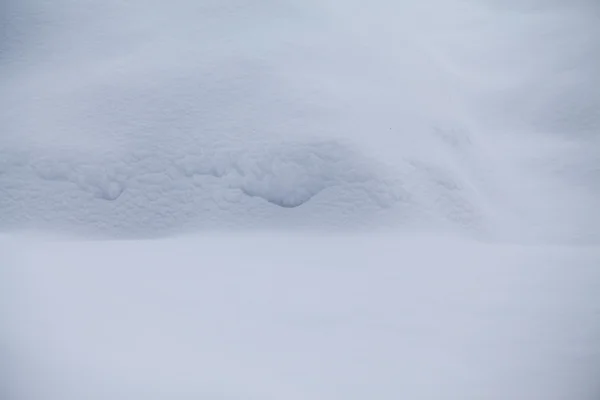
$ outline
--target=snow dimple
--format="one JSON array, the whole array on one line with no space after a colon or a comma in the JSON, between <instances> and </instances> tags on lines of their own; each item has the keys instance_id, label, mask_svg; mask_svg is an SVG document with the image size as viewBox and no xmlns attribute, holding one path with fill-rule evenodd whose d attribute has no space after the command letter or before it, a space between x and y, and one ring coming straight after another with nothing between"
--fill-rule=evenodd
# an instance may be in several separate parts
<instances>
[{"instance_id":1,"label":"snow dimple","mask_svg":"<svg viewBox=\"0 0 600 400\"><path fill-rule=\"evenodd\" d=\"M315 151L319 151L319 147L306 151L300 151L293 149L285 154L276 157L272 154L262 159L260 163L253 165L251 161L241 165L237 165L237 171L243 172L241 176L237 179L241 190L248 195L262 198L281 207L296 207L302 205L315 195L327 187L335 185L337 181L347 181L353 178L349 176L344 176L337 170L335 161L327 161L317 156ZM248 166L251 172L257 170L258 174L247 174Z\"/></svg>"}]
</instances>

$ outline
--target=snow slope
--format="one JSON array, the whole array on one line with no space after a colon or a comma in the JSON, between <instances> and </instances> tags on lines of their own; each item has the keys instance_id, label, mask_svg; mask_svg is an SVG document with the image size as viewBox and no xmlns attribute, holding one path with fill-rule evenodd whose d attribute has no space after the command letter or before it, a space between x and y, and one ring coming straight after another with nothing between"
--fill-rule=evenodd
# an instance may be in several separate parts
<instances>
[{"instance_id":1,"label":"snow slope","mask_svg":"<svg viewBox=\"0 0 600 400\"><path fill-rule=\"evenodd\" d=\"M175 1L167 3L140 1L79 2L67 0L47 2L29 0L5 2L7 27L0 66L0 120L4 130L0 138L0 227L4 229L41 229L113 237L155 236L202 229L261 228L360 229L387 227L456 232L503 241L598 241L598 218L589 212L598 198L598 92L594 90L599 64L597 10L595 3L501 2L407 2L375 1L367 7L359 1Z\"/></svg>"}]
</instances>

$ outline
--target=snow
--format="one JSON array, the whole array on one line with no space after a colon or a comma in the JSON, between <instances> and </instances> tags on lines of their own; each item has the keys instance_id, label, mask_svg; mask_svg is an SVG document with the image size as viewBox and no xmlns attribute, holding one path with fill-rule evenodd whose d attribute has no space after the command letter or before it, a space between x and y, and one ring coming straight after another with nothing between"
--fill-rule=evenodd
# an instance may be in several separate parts
<instances>
[{"instance_id":1,"label":"snow","mask_svg":"<svg viewBox=\"0 0 600 400\"><path fill-rule=\"evenodd\" d=\"M597 295L600 285L600 250L488 245L463 240L429 237L290 235L283 237L257 233L251 237L231 234L148 241L91 242L12 240L18 268L12 269L8 340L28 375L14 390L26 399L92 399L251 398L430 399L592 399L597 393L598 352Z\"/></svg>"},{"instance_id":2,"label":"snow","mask_svg":"<svg viewBox=\"0 0 600 400\"><path fill-rule=\"evenodd\" d=\"M593 206L598 194L596 132L600 122L595 111L600 101L594 87L598 62L594 5L550 6L530 9L484 2L375 2L368 7L357 1L293 2L227 2L180 0L168 3L137 1L76 2L65 0L48 3L29 0L7 3L8 26L2 63L0 117L4 127L0 142L0 211L2 229L40 229L104 237L164 236L201 229L397 229L449 232L508 242L598 242L597 217L580 211ZM583 184L571 183L585 175Z\"/></svg>"},{"instance_id":3,"label":"snow","mask_svg":"<svg viewBox=\"0 0 600 400\"><path fill-rule=\"evenodd\" d=\"M600 8L593 0L449 1L266 0L80 1L7 0L0 5L0 275L6 331L0 335L0 358L8 360L0 373L0 388L17 400L229 398L593 399L598 391L594 382L600 359L597 327L600 203L600 80Z\"/></svg>"}]
</instances>

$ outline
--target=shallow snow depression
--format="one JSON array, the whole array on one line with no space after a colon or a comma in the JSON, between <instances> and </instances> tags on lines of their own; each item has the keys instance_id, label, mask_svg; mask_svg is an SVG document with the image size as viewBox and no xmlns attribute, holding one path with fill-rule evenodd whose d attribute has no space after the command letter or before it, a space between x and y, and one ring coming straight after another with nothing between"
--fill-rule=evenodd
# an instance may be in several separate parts
<instances>
[{"instance_id":1,"label":"shallow snow depression","mask_svg":"<svg viewBox=\"0 0 600 400\"><path fill-rule=\"evenodd\" d=\"M15 0L2 2L0 50L0 236L0 316L8 329L0 331L0 388L9 400L215 399L595 399L600 362L598 326L600 243L600 150L599 43L598 5L591 1L371 1L340 0L128 1ZM50 240L48 235L67 235L78 240ZM98 237L111 240L92 243L80 240Z\"/></svg>"}]
</instances>

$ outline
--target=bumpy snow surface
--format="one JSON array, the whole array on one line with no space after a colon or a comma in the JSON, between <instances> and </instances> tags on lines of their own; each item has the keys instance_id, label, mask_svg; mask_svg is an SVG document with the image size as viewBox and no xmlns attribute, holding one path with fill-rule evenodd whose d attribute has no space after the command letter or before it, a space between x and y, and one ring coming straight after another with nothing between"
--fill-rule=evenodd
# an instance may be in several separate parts
<instances>
[{"instance_id":1,"label":"bumpy snow surface","mask_svg":"<svg viewBox=\"0 0 600 400\"><path fill-rule=\"evenodd\" d=\"M13 400L238 399L591 399L597 394L593 376L600 366L599 306L600 222L600 6L594 0L371 0L143 0L6 0L0 4L0 276L7 330L0 332L1 389Z\"/></svg>"},{"instance_id":2,"label":"bumpy snow surface","mask_svg":"<svg viewBox=\"0 0 600 400\"><path fill-rule=\"evenodd\" d=\"M164 234L210 228L367 228L385 226L460 231L506 240L598 240L597 216L588 212L598 194L598 136L599 118L597 6L581 4L437 2L347 1L175 1L169 2L123 1L59 2L13 1L5 6L6 33L2 45L0 117L3 132L0 138L0 229L39 228L115 237Z\"/></svg>"}]
</instances>

